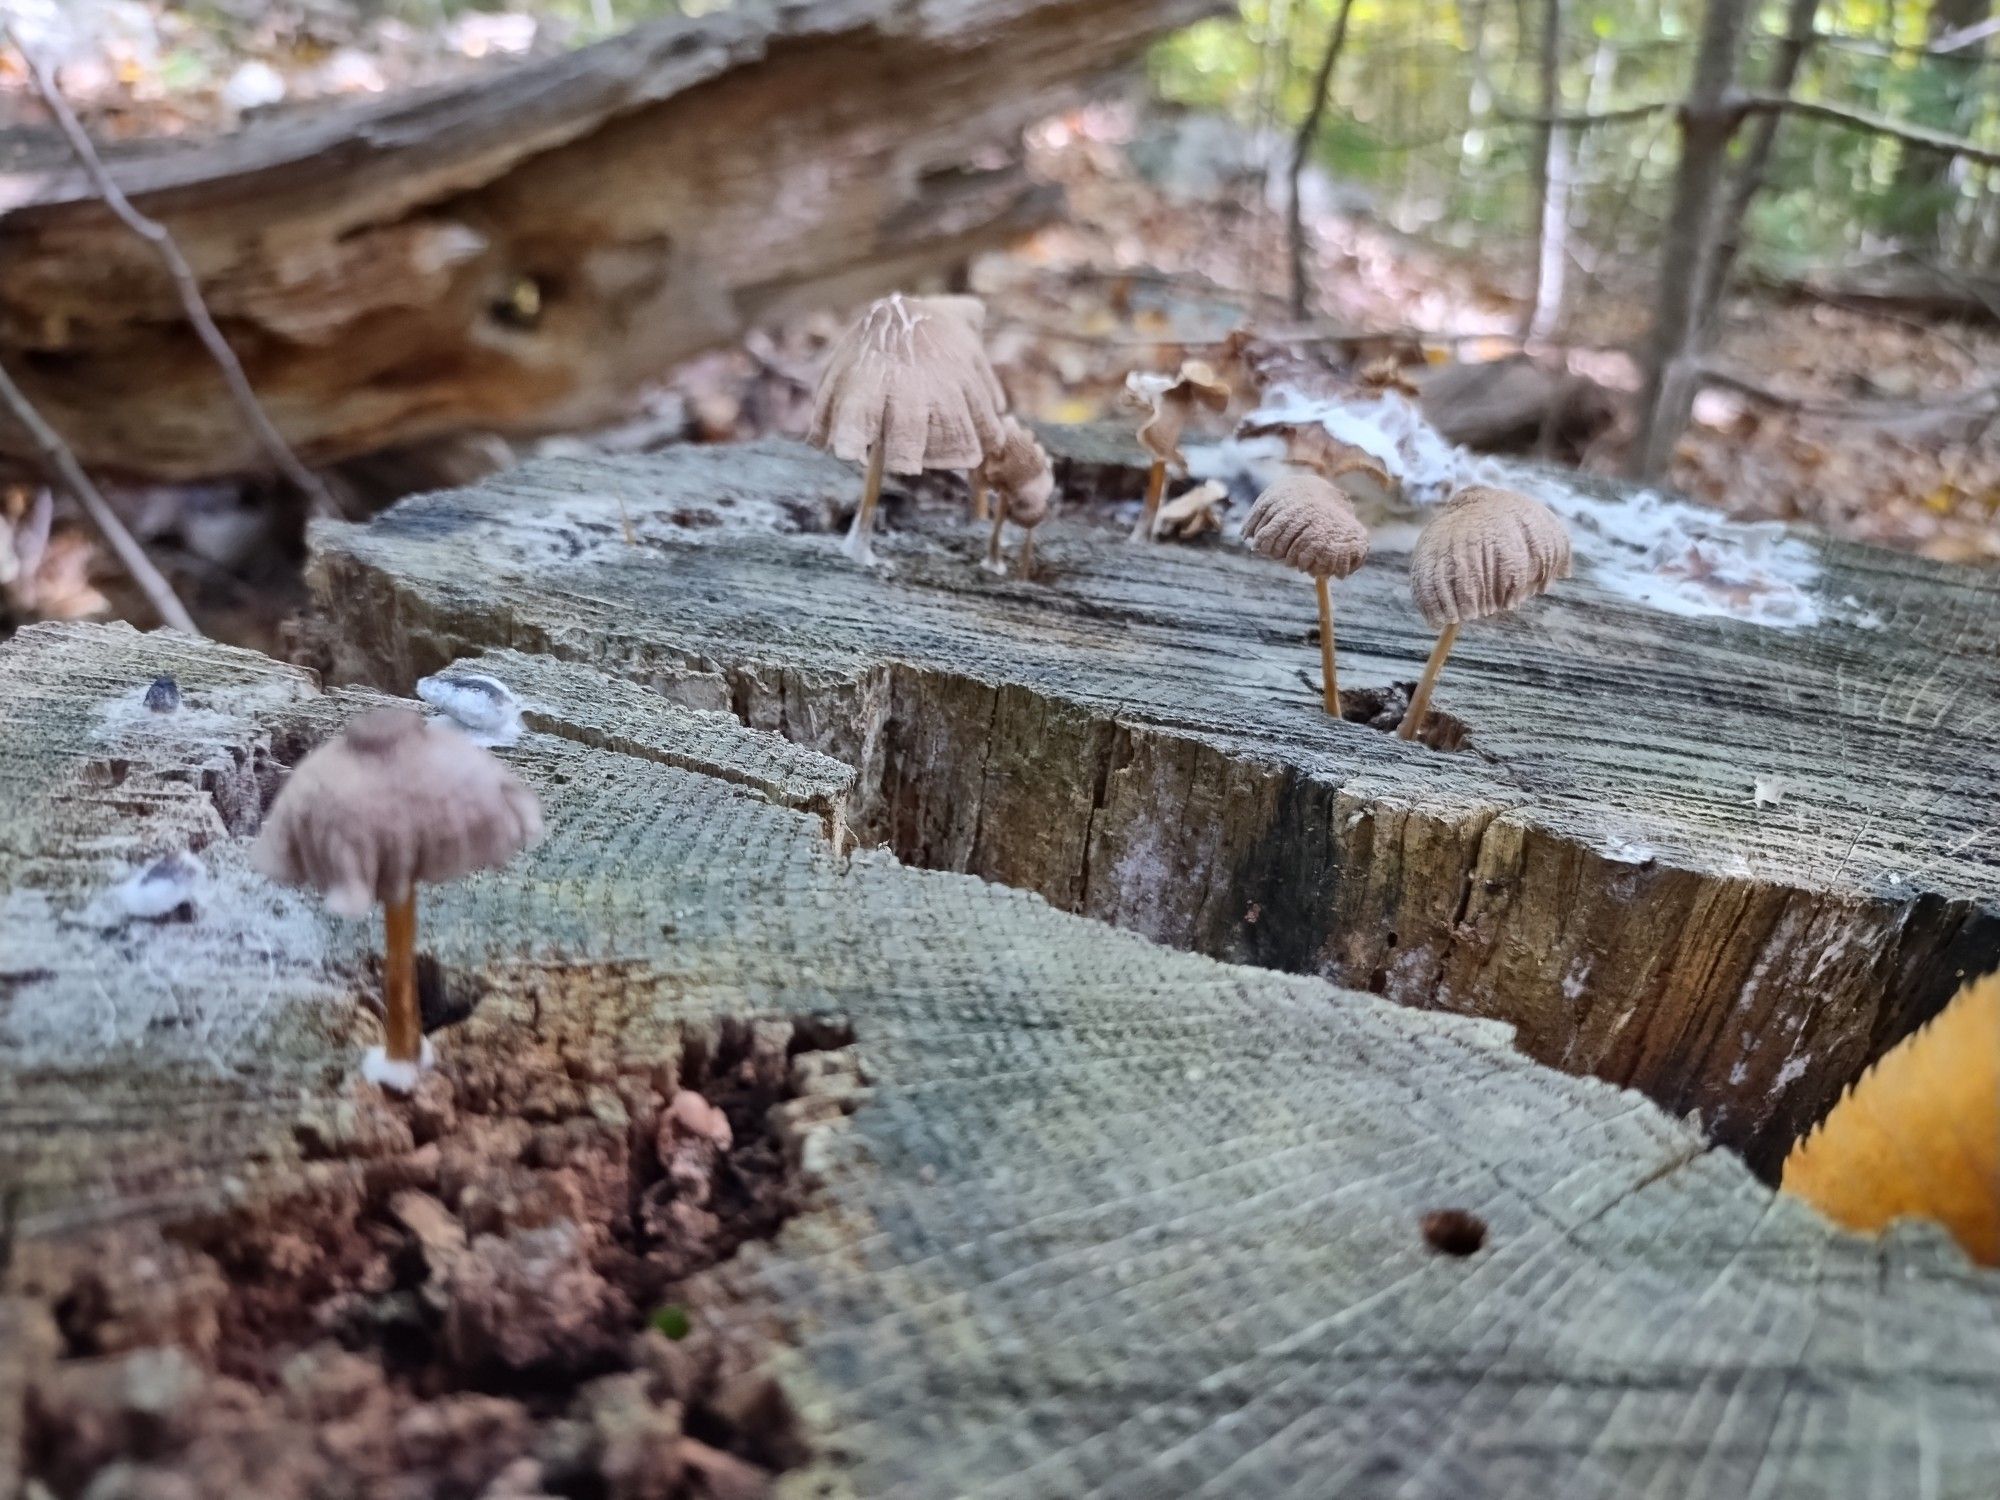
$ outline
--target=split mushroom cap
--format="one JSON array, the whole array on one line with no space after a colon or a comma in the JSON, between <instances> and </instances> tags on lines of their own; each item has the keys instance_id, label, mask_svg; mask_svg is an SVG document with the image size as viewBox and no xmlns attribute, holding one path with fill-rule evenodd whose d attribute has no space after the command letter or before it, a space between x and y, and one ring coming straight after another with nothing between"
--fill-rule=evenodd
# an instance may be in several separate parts
<instances>
[{"instance_id":1,"label":"split mushroom cap","mask_svg":"<svg viewBox=\"0 0 2000 1500\"><path fill-rule=\"evenodd\" d=\"M980 344L985 308L973 297L906 297L899 294L876 301L836 342L815 396L808 441L846 461L864 462L880 441L887 473L913 474L929 469L973 469L1001 446L1005 393Z\"/></svg>"},{"instance_id":2,"label":"split mushroom cap","mask_svg":"<svg viewBox=\"0 0 2000 1500\"><path fill-rule=\"evenodd\" d=\"M1028 529L1038 525L1049 513L1054 491L1053 468L1045 450L1025 426L1010 416L1002 419L1003 440L981 465L981 475L995 491L1009 521Z\"/></svg>"},{"instance_id":3,"label":"split mushroom cap","mask_svg":"<svg viewBox=\"0 0 2000 1500\"><path fill-rule=\"evenodd\" d=\"M1419 536L1411 558L1411 586L1415 601L1432 629L1512 610L1571 573L1571 542L1562 520L1545 505L1529 496L1493 487L1475 486L1459 491Z\"/></svg>"},{"instance_id":4,"label":"split mushroom cap","mask_svg":"<svg viewBox=\"0 0 2000 1500\"><path fill-rule=\"evenodd\" d=\"M1139 430L1138 439L1156 461L1173 463L1185 468L1185 458L1179 448L1180 435L1198 406L1218 414L1227 408L1231 389L1209 365L1200 361L1185 361L1174 377L1135 371L1127 375L1127 390L1152 409L1152 414Z\"/></svg>"},{"instance_id":5,"label":"split mushroom cap","mask_svg":"<svg viewBox=\"0 0 2000 1500\"><path fill-rule=\"evenodd\" d=\"M452 728L425 721L415 712L391 708L369 713L300 762L273 807L249 856L254 869L282 884L321 890L329 909L342 916L363 916L374 902L400 899L418 883L440 883L502 864L542 835L541 809L533 792L496 758Z\"/></svg>"},{"instance_id":6,"label":"split mushroom cap","mask_svg":"<svg viewBox=\"0 0 2000 1500\"><path fill-rule=\"evenodd\" d=\"M1369 534L1356 517L1349 499L1337 486L1313 474L1293 473L1281 476L1259 496L1244 525L1243 536L1260 553L1316 578L1345 578L1359 568L1368 556Z\"/></svg>"}]
</instances>

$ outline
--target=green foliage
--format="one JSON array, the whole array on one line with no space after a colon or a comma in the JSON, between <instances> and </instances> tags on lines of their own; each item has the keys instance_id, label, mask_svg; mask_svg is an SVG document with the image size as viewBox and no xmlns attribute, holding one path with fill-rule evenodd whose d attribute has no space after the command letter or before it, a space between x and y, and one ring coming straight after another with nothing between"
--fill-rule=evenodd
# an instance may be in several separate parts
<instances>
[{"instance_id":1,"label":"green foliage","mask_svg":"<svg viewBox=\"0 0 2000 1500\"><path fill-rule=\"evenodd\" d=\"M1504 232L1530 238L1539 132L1526 118L1540 113L1538 62L1544 0L1357 0L1313 160L1335 177L1369 188L1389 219L1461 240ZM1970 243L1985 216L1984 174L1945 170L1934 154L1823 121L1793 118L1783 124L1766 195L1753 214L1753 256L1777 267L1833 258L1862 247L1881 232ZM1816 28L1826 39L1809 53L1796 92L1886 117L2000 143L2000 68L1984 48L1943 56L1925 56L1935 0L1822 0ZM1164 100L1222 113L1264 131L1273 153L1283 150L1309 107L1313 76L1341 0L1245 0L1238 15L1193 27L1155 50L1151 75ZM1564 111L1598 111L1682 96L1705 0L1565 0L1559 71ZM1572 230L1613 253L1645 250L1655 243L1678 153L1671 116L1662 114L1592 127L1576 140ZM1739 70L1746 88L1768 79L1787 20L1782 0L1756 6ZM1956 0L1956 15L1992 0Z\"/></svg>"}]
</instances>

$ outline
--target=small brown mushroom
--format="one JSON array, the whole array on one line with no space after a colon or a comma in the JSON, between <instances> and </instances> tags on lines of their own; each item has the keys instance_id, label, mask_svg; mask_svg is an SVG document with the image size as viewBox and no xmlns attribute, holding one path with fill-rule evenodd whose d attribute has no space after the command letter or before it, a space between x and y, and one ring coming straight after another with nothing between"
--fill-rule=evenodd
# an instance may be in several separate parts
<instances>
[{"instance_id":1,"label":"small brown mushroom","mask_svg":"<svg viewBox=\"0 0 2000 1500\"><path fill-rule=\"evenodd\" d=\"M1437 679L1462 622L1509 612L1571 573L1571 544L1564 523L1550 508L1529 496L1492 487L1472 486L1457 492L1420 534L1411 557L1411 592L1425 620L1440 633L1407 711L1396 731L1399 738L1412 739L1420 732Z\"/></svg>"},{"instance_id":2,"label":"small brown mushroom","mask_svg":"<svg viewBox=\"0 0 2000 1500\"><path fill-rule=\"evenodd\" d=\"M1356 517L1349 498L1339 487L1311 473L1293 472L1280 477L1260 495L1244 524L1243 537L1259 552L1313 577L1318 600L1323 671L1323 702L1326 712L1339 720L1341 708L1337 679L1333 611L1329 580L1348 577L1364 563L1370 546L1367 531Z\"/></svg>"},{"instance_id":3,"label":"small brown mushroom","mask_svg":"<svg viewBox=\"0 0 2000 1500\"><path fill-rule=\"evenodd\" d=\"M884 473L916 474L928 469L975 469L1001 444L1005 394L981 347L984 307L971 297L906 297L898 293L874 303L835 343L815 396L808 441L844 460L869 464L863 494L844 549L858 562L873 562L871 536Z\"/></svg>"},{"instance_id":4,"label":"small brown mushroom","mask_svg":"<svg viewBox=\"0 0 2000 1500\"><path fill-rule=\"evenodd\" d=\"M1152 458L1143 512L1133 530L1132 540L1147 540L1152 536L1153 521L1162 500L1169 463L1185 472L1186 460L1179 447L1181 433L1198 407L1218 414L1227 408L1231 390L1208 364L1198 361L1184 361L1176 376L1155 375L1134 371L1127 376L1127 390L1151 410L1137 436Z\"/></svg>"},{"instance_id":5,"label":"small brown mushroom","mask_svg":"<svg viewBox=\"0 0 2000 1500\"><path fill-rule=\"evenodd\" d=\"M275 802L249 855L253 868L281 884L317 889L335 915L359 917L378 901L385 910L385 1046L369 1052L362 1071L373 1081L404 1092L414 1087L429 1049L422 1037L415 978L416 885L449 882L477 870L499 866L541 837L542 821L536 795L496 758L455 730L391 707L368 713L300 763Z\"/></svg>"},{"instance_id":6,"label":"small brown mushroom","mask_svg":"<svg viewBox=\"0 0 2000 1500\"><path fill-rule=\"evenodd\" d=\"M1018 561L1024 578L1032 569L1034 530L1049 514L1054 492L1053 469L1048 455L1029 430L1010 416L1003 420L1003 441L974 474L982 491L989 483L996 497L984 567L999 574L1006 571L1001 552L1003 525L1010 520L1025 530Z\"/></svg>"}]
</instances>

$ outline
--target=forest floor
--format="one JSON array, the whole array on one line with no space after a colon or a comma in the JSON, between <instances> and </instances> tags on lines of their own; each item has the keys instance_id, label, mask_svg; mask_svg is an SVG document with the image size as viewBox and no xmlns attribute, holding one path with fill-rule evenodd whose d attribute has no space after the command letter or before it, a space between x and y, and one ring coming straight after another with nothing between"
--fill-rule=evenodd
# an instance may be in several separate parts
<instances>
[{"instance_id":1,"label":"forest floor","mask_svg":"<svg viewBox=\"0 0 2000 1500\"><path fill-rule=\"evenodd\" d=\"M1343 185L1315 183L1326 209L1312 215L1315 316L1302 325L1289 316L1283 214L1247 136L1224 123L1145 107L1105 104L1045 123L1031 135L1035 169L1069 196L1065 220L971 267L971 286L989 300L989 348L1018 409L1048 420L1122 415L1125 374L1218 354L1229 333L1246 329L1327 368L1477 362L1518 352L1527 252L1515 231L1495 226L1485 260L1443 251L1399 233ZM1988 390L2000 369L2000 331L1758 292L1733 299L1718 356L1751 391L1715 388L1703 394L1669 476L1673 486L1740 519L1799 521L1837 535L1962 563L2000 564L2000 405ZM435 81L577 39L517 17L470 12L430 35L384 20L302 47L277 15L222 42L167 12L131 5L78 10L79 23L152 25L105 39L62 75L95 131L113 140L223 129L262 107L297 107ZM132 490L115 497L211 630L268 649L297 601L303 512L264 486ZM602 440L628 449L803 431L820 358L846 310L827 309L687 363L638 400L639 414ZM1622 393L1636 388L1652 266L1582 261L1560 330L1535 356ZM5 583L0 618L123 613L124 600L82 530L59 521L35 568ZM38 111L12 58L0 56L0 128L36 123ZM1628 432L1622 418L1598 433L1577 458L1586 469L1617 472ZM599 441L581 434L486 450L490 462ZM0 523L29 516L33 495L0 492ZM363 505L386 503L397 491L375 476L358 487Z\"/></svg>"}]
</instances>

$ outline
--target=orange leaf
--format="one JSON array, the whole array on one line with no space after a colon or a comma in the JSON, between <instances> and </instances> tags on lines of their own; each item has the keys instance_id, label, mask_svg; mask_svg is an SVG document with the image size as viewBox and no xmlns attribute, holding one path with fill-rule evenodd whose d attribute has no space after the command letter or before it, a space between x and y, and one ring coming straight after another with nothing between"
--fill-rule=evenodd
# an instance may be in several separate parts
<instances>
[{"instance_id":1,"label":"orange leaf","mask_svg":"<svg viewBox=\"0 0 2000 1500\"><path fill-rule=\"evenodd\" d=\"M2000 972L1967 984L1935 1019L1888 1051L1844 1096L1817 1129L1796 1144L1784 1165L1781 1186L1849 1229L1874 1231L1901 1217L1927 1217L1942 1223L1975 1261L2000 1266Z\"/></svg>"}]
</instances>

